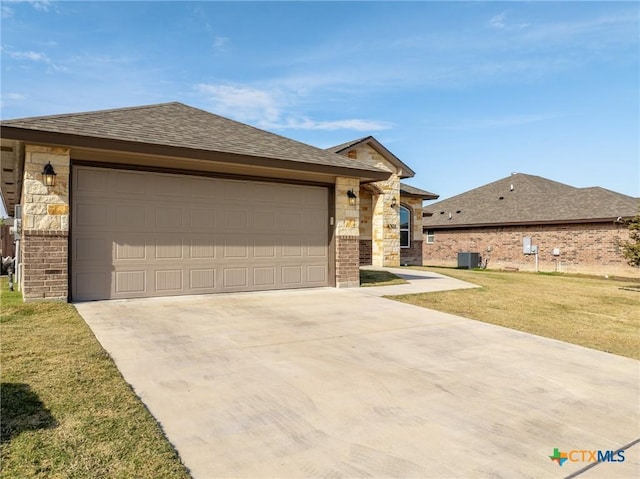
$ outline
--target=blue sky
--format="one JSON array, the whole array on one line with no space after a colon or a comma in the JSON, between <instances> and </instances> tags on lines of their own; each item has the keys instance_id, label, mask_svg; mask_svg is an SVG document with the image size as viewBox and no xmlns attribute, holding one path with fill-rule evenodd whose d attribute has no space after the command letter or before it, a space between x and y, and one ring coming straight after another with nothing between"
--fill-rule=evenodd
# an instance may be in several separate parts
<instances>
[{"instance_id":1,"label":"blue sky","mask_svg":"<svg viewBox=\"0 0 640 479\"><path fill-rule=\"evenodd\" d=\"M323 148L372 134L417 172L408 183L440 194L443 199L518 172L534 174L579 187L600 186L633 196L640 196L640 46L640 3L634 2L182 2L66 2L2 0L1 115L3 119L178 101Z\"/></svg>"}]
</instances>

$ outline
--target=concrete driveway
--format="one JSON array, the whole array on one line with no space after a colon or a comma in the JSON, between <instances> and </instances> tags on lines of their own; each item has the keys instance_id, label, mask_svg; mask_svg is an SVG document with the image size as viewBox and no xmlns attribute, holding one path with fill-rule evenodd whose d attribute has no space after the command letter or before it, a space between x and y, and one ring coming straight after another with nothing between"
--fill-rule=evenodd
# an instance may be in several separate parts
<instances>
[{"instance_id":1,"label":"concrete driveway","mask_svg":"<svg viewBox=\"0 0 640 479\"><path fill-rule=\"evenodd\" d=\"M625 448L624 462L589 463L589 454L573 453L562 467L548 457L555 452L617 450L640 437L640 362L381 298L369 288L342 290L326 288L309 290L80 303L75 305L131 385L161 425L195 478L293 478L306 477L351 478L361 477L480 478L626 478L637 477L640 466L640 443Z\"/></svg>"}]
</instances>

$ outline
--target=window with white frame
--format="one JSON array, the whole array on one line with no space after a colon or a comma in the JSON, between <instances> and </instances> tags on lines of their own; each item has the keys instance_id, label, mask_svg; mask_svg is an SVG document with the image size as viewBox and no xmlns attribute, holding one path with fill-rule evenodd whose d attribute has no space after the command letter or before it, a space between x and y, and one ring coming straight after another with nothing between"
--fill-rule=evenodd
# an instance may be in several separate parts
<instances>
[{"instance_id":1,"label":"window with white frame","mask_svg":"<svg viewBox=\"0 0 640 479\"><path fill-rule=\"evenodd\" d=\"M435 242L435 231L431 229L428 229L426 233L426 242L429 244L431 244Z\"/></svg>"},{"instance_id":2,"label":"window with white frame","mask_svg":"<svg viewBox=\"0 0 640 479\"><path fill-rule=\"evenodd\" d=\"M410 247L410 239L411 217L411 211L407 208L403 206L400 206L400 244L401 248L406 248Z\"/></svg>"}]
</instances>

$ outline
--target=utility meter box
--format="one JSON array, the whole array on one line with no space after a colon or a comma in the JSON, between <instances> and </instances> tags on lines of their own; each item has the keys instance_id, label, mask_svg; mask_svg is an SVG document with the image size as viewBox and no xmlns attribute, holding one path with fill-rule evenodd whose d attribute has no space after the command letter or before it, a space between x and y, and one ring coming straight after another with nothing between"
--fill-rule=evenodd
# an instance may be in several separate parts
<instances>
[{"instance_id":1,"label":"utility meter box","mask_svg":"<svg viewBox=\"0 0 640 479\"><path fill-rule=\"evenodd\" d=\"M532 249L532 242L531 237L523 237L523 254L527 255L532 254L531 247Z\"/></svg>"}]
</instances>

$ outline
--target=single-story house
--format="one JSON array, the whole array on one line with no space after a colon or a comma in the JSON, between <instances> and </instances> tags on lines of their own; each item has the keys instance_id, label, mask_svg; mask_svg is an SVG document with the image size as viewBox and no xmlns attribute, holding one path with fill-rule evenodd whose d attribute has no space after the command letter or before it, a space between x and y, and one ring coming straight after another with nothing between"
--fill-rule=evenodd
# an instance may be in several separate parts
<instances>
[{"instance_id":1,"label":"single-story house","mask_svg":"<svg viewBox=\"0 0 640 479\"><path fill-rule=\"evenodd\" d=\"M424 238L423 260L425 265L458 266L458 253L478 253L478 255L462 255L463 260L480 257L481 265L489 268L569 272L589 274L631 276L639 274L637 268L629 266L622 254L620 243L629 240L628 220L638 214L639 199L598 187L578 188L533 175L514 173L507 177L426 207L423 220Z\"/></svg>"},{"instance_id":2,"label":"single-story house","mask_svg":"<svg viewBox=\"0 0 640 479\"><path fill-rule=\"evenodd\" d=\"M176 102L164 104L1 121L0 191L8 215L15 216L18 233L18 280L24 299L91 300L329 286L358 287L362 230L371 246L368 256L374 265L395 266L401 264L403 248L411 249L415 264L423 263L414 250L419 246L422 212L421 196L435 196L399 183L401 178L413 177L413 172L371 136L334 151L323 150ZM361 212L366 207L368 224L361 229Z\"/></svg>"},{"instance_id":3,"label":"single-story house","mask_svg":"<svg viewBox=\"0 0 640 479\"><path fill-rule=\"evenodd\" d=\"M369 136L329 148L328 150L355 160L363 159L390 170L394 173L385 181L362 183L359 190L359 265L422 265L422 232L423 200L437 199L438 195L403 183L399 180L412 177L416 174L405 164L372 136Z\"/></svg>"}]
</instances>

